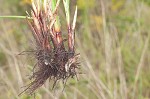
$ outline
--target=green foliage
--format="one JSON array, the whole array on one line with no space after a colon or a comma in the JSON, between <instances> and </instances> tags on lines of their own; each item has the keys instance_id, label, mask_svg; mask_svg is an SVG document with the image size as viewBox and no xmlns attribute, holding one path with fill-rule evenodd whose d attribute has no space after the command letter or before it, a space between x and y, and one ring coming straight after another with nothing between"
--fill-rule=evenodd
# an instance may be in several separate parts
<instances>
[{"instance_id":1,"label":"green foliage","mask_svg":"<svg viewBox=\"0 0 150 99\"><path fill-rule=\"evenodd\" d=\"M146 4L150 6L150 0L140 0L140 1L145 3Z\"/></svg>"},{"instance_id":2,"label":"green foliage","mask_svg":"<svg viewBox=\"0 0 150 99\"><path fill-rule=\"evenodd\" d=\"M91 8L95 6L95 0L88 0L88 2L85 0L77 0L77 4L79 9L84 9Z\"/></svg>"},{"instance_id":3,"label":"green foliage","mask_svg":"<svg viewBox=\"0 0 150 99\"><path fill-rule=\"evenodd\" d=\"M125 5L125 0L112 0L111 10L114 11L116 11L123 7L124 3Z\"/></svg>"},{"instance_id":4,"label":"green foliage","mask_svg":"<svg viewBox=\"0 0 150 99\"><path fill-rule=\"evenodd\" d=\"M6 65L6 60L7 62L5 54L2 52L0 52L0 64L2 67L5 63Z\"/></svg>"}]
</instances>

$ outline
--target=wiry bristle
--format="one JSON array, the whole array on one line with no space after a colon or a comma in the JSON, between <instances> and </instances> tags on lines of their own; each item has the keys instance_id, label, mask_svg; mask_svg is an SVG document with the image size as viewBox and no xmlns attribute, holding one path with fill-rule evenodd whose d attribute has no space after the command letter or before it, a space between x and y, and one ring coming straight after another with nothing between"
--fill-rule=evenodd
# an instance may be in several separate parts
<instances>
[{"instance_id":1,"label":"wiry bristle","mask_svg":"<svg viewBox=\"0 0 150 99\"><path fill-rule=\"evenodd\" d=\"M72 28L69 24L68 29L68 47L67 49L64 45L64 40L62 37L62 33L59 26L57 30L56 24L57 25L56 20L57 22L57 16L58 16L56 12L57 11L60 0L57 0L57 2L53 11L51 9L53 8L49 8L47 7L51 7L46 5L51 4L51 0L49 3L48 0L44 0L43 4L38 4L41 2L37 1L36 3L32 2L32 7L31 16L33 19L34 20L29 20L27 19L29 25L32 31L34 38L36 42L36 52L35 57L37 61L37 64L33 70L33 74L31 77L32 82L29 85L24 91L30 93L28 94L32 94L34 91L45 83L47 79L53 80L55 81L53 82L57 82L57 80L61 80L65 81L70 77L74 77L76 74L76 70L78 67L78 62L77 62L80 55L79 54L75 54L74 47L74 32L77 14L77 7L76 9L73 23ZM54 85L55 87L55 83L54 83L53 87ZM43 7L40 6L42 5Z\"/></svg>"}]
</instances>

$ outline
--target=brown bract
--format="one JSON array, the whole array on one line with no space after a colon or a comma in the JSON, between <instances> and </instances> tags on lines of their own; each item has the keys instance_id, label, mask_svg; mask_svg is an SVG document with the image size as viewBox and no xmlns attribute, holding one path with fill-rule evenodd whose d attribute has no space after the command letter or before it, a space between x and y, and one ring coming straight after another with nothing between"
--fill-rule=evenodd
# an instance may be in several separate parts
<instances>
[{"instance_id":1,"label":"brown bract","mask_svg":"<svg viewBox=\"0 0 150 99\"><path fill-rule=\"evenodd\" d=\"M33 70L33 74L31 77L32 82L28 85L28 87L22 92L27 92L31 95L34 91L45 83L47 79L54 80L54 82L53 87L54 87L57 81L60 80L66 81L69 77L74 77L76 74L76 68L77 70L79 64L77 61L79 57L79 54L75 54L74 45L74 29L73 29L70 27L68 27L68 47L65 47L64 45L64 41L65 41L62 37L62 33L60 29L57 29L54 25L56 21L57 13L58 8L57 10L58 4L56 7L53 13L51 7L50 9L51 2L47 2L43 4L45 5L41 7L39 3L32 3L32 5L31 16L27 16L32 18L31 19L27 19L28 24L32 31L33 36L36 41L36 46L35 51L36 49L35 55L36 61L37 59L37 63L35 66Z\"/></svg>"}]
</instances>

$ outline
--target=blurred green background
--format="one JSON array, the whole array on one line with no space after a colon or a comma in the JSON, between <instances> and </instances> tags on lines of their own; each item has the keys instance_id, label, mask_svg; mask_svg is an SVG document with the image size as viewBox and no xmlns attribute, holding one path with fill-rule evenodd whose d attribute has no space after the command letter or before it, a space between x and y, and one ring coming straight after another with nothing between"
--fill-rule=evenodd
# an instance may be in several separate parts
<instances>
[{"instance_id":1,"label":"blurred green background","mask_svg":"<svg viewBox=\"0 0 150 99\"><path fill-rule=\"evenodd\" d=\"M71 12L71 16L73 16L76 3L78 7L78 15L76 29L76 51L82 55L80 60L81 64L79 72L84 73L78 75L79 81L75 79L69 79L65 89L62 93L63 85L60 83L55 91L51 90L51 86L48 84L46 84L37 90L35 94L36 99L104 99L150 99L150 0L71 0L70 8ZM20 87L22 87L29 83L29 79L28 78L31 73L31 70L35 62L32 55L18 55L20 52L31 49L34 45L32 40L33 40L30 29L28 27L25 19L4 18L0 18L0 99L34 99L34 96L28 96L27 94L17 95L24 89ZM7 15L26 15L25 11L30 12L30 0L0 0L0 16ZM65 37L66 33L66 29L65 16L64 9L60 9L59 14L61 19L62 27L61 27ZM61 6L63 8L62 3Z\"/></svg>"}]
</instances>

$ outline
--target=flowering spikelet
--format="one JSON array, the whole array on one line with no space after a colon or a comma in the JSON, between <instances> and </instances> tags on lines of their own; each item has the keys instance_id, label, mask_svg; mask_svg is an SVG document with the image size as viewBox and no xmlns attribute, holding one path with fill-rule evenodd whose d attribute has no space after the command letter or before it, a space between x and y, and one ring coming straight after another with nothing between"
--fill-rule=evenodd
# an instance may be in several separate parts
<instances>
[{"instance_id":1,"label":"flowering spikelet","mask_svg":"<svg viewBox=\"0 0 150 99\"><path fill-rule=\"evenodd\" d=\"M35 66L33 70L33 74L31 77L32 81L24 91L25 92L29 92L27 93L32 94L34 91L45 83L47 79L54 80L54 82L53 86L55 86L55 84L58 80L62 80L64 81L68 79L70 77L74 77L76 74L76 68L78 68L78 64L79 65L77 61L79 57L79 54L75 54L74 45L74 32L77 14L77 7L76 9L72 26L71 27L70 22L67 21L68 25L68 47L64 47L64 41L65 41L62 37L62 33L60 29L60 25L57 23L59 20L57 13L58 8L60 1L61 0L52 0L43 0L45 1L39 0L37 0L32 2L32 5L31 16L27 16L32 18L31 19L27 19L30 29L31 28L35 41L36 39L35 57L37 61L37 65ZM64 7L66 7L69 0L64 0ZM65 9L66 13L69 10ZM53 2L57 2L55 3L53 5ZM67 18L67 13L66 16Z\"/></svg>"}]
</instances>

